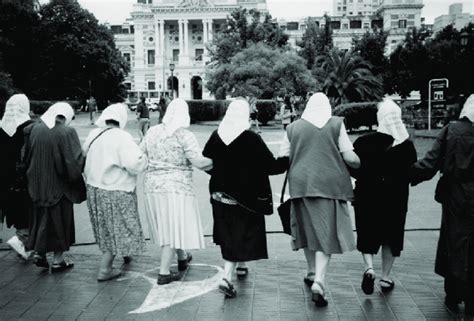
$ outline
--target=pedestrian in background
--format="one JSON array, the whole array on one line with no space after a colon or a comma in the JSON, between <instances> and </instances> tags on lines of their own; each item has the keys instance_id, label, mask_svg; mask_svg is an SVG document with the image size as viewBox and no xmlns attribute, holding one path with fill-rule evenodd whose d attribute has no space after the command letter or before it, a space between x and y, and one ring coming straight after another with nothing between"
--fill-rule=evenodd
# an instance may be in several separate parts
<instances>
[{"instance_id":1,"label":"pedestrian in background","mask_svg":"<svg viewBox=\"0 0 474 321\"><path fill-rule=\"evenodd\" d=\"M147 132L150 126L150 121L149 110L146 103L145 97L141 97L140 101L137 106L136 113L138 122L139 132L140 141L143 140L143 139Z\"/></svg>"},{"instance_id":2,"label":"pedestrian in background","mask_svg":"<svg viewBox=\"0 0 474 321\"><path fill-rule=\"evenodd\" d=\"M288 174L289 189L291 201L291 220L293 249L297 250L303 247L308 267L308 273L304 280L306 284L311 285L312 299L319 308L328 304L324 285L326 273L332 255L355 250L355 241L347 202L353 200L353 194L349 171L345 165L356 168L361 164L358 156L354 153L352 144L346 132L342 117L331 117L331 107L328 98L322 93L316 93L310 97L301 119L288 126L280 150L280 156L290 156L290 162Z\"/></svg>"},{"instance_id":3,"label":"pedestrian in background","mask_svg":"<svg viewBox=\"0 0 474 321\"><path fill-rule=\"evenodd\" d=\"M259 135L261 132L261 131L259 127L258 116L257 99L254 97L250 97L248 100L250 112L249 119L250 117L250 128L255 125L256 131Z\"/></svg>"},{"instance_id":4,"label":"pedestrian in background","mask_svg":"<svg viewBox=\"0 0 474 321\"><path fill-rule=\"evenodd\" d=\"M94 97L92 96L91 95L87 103L89 113L90 117L90 124L93 125L94 123L95 114L97 111L97 103Z\"/></svg>"},{"instance_id":5,"label":"pedestrian in background","mask_svg":"<svg viewBox=\"0 0 474 321\"><path fill-rule=\"evenodd\" d=\"M145 137L140 146L147 156L149 161L144 180L145 204L150 235L152 242L161 246L161 253L160 270L157 283L162 285L181 279L180 273L172 272L170 268L176 254L178 258L178 271L181 272L186 270L193 256L188 251L194 249L201 249L205 247L201 222L198 205L193 186L193 166L203 170L209 170L212 166L212 161L202 156L202 153L195 135L187 129L190 125L189 107L184 99L176 98L170 104L163 119L163 123L152 127Z\"/></svg>"},{"instance_id":6,"label":"pedestrian in background","mask_svg":"<svg viewBox=\"0 0 474 321\"><path fill-rule=\"evenodd\" d=\"M454 312L460 311L458 304L464 301L466 314L474 315L474 151L474 94L467 99L462 110L458 121L452 122L441 130L431 149L424 158L416 163L413 168L412 184L416 185L423 181L430 180L439 170L442 175L437 185L435 193L435 199L442 204L442 219L436 257L435 272L444 278L444 284L446 296L445 301L448 308Z\"/></svg>"},{"instance_id":7,"label":"pedestrian in background","mask_svg":"<svg viewBox=\"0 0 474 321\"><path fill-rule=\"evenodd\" d=\"M279 117L281 120L283 127L284 130L286 130L287 126L292 123L296 116L293 103L291 101L289 96L286 96L280 108Z\"/></svg>"},{"instance_id":8,"label":"pedestrian in background","mask_svg":"<svg viewBox=\"0 0 474 321\"><path fill-rule=\"evenodd\" d=\"M401 109L390 99L384 99L378 106L377 118L378 122L377 133L368 134L357 139L354 144L355 151L361 161L361 167L352 171L352 175L356 178L354 207L357 232L357 248L362 254L365 264L365 269L361 286L364 293L372 294L374 290L375 272L373 268L373 257L382 247L382 273L379 284L382 291L387 292L393 289L395 284L389 275L396 257L399 257L403 249L405 224L408 205L409 189L409 174L411 166L416 162L417 158L416 150L402 121Z\"/></svg>"},{"instance_id":9,"label":"pedestrian in background","mask_svg":"<svg viewBox=\"0 0 474 321\"><path fill-rule=\"evenodd\" d=\"M142 254L145 242L138 212L136 191L137 175L146 169L147 159L130 134L124 130L128 118L127 107L122 104L113 104L104 110L96 123L99 128L92 130L86 139L82 149L86 160L84 172L87 185L87 200L91 223L96 241L102 253L103 253L97 278L98 282L110 280L119 276L121 271L112 269L114 257L119 256L124 258L125 263L129 262L132 255Z\"/></svg>"},{"instance_id":10,"label":"pedestrian in background","mask_svg":"<svg viewBox=\"0 0 474 321\"><path fill-rule=\"evenodd\" d=\"M28 188L33 204L32 218L29 231L29 239L27 248L35 251L34 262L38 267L50 268L45 253L54 252L53 263L51 267L51 272L57 272L72 268L74 264L64 259L64 254L75 241L75 235L73 203L77 204L83 202L86 198L85 186L82 175L84 160L79 139L76 130L68 126L74 116L74 111L68 103L60 102L51 106L41 118L41 120L25 128L27 170Z\"/></svg>"},{"instance_id":11,"label":"pedestrian in background","mask_svg":"<svg viewBox=\"0 0 474 321\"><path fill-rule=\"evenodd\" d=\"M249 104L244 99L236 99L230 104L218 129L214 131L205 146L203 155L213 160L213 167L209 186L214 219L213 236L214 242L221 247L221 251L224 262L224 277L219 286L219 290L224 293L226 297L235 297L237 293L232 282L232 273L236 269L238 278L245 278L249 272L245 262L268 258L264 215L273 213L272 194L268 176L285 172L288 165L288 158L276 159L260 136L249 129Z\"/></svg>"},{"instance_id":12,"label":"pedestrian in background","mask_svg":"<svg viewBox=\"0 0 474 321\"><path fill-rule=\"evenodd\" d=\"M31 200L28 194L26 174L24 139L23 129L34 122L29 117L30 105L28 98L22 94L12 95L6 103L4 114L0 124L0 145L2 149L2 156L0 160L0 222L6 221L7 227L15 227L15 235L6 242L22 259L27 260L29 256L25 249L25 245L27 244L29 223L31 212Z\"/></svg>"}]
</instances>

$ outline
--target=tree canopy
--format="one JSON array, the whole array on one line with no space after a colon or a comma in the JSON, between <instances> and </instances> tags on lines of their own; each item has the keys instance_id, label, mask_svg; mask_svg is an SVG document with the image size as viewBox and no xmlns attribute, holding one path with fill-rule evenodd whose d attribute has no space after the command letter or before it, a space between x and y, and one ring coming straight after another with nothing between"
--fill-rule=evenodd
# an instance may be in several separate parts
<instances>
[{"instance_id":1,"label":"tree canopy","mask_svg":"<svg viewBox=\"0 0 474 321\"><path fill-rule=\"evenodd\" d=\"M52 0L47 4L42 6L37 13L34 8L34 1L21 1L5 0L0 3L0 54L3 58L4 63L0 67L0 71L11 75L14 86L32 98L50 100L86 98L90 93L100 100L119 100L121 96L125 94L125 90L121 84L129 68L116 47L112 33L105 25L100 25L95 17L89 12L81 7L76 0ZM89 93L89 81L91 86Z\"/></svg>"},{"instance_id":2,"label":"tree canopy","mask_svg":"<svg viewBox=\"0 0 474 321\"><path fill-rule=\"evenodd\" d=\"M300 47L299 54L302 57L307 60L307 65L308 69L312 69L316 60L318 56L326 54L329 50L333 48L331 21L328 15L326 13L324 17L325 21L325 24L323 28L320 28L316 22L310 17L307 18L306 23L306 29L301 40L297 42L297 46Z\"/></svg>"}]
</instances>

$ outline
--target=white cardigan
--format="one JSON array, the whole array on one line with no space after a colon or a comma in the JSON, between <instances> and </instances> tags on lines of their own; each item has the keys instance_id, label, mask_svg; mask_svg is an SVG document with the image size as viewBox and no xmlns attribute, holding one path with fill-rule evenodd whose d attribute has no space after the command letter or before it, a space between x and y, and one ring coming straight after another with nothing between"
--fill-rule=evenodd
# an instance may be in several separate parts
<instances>
[{"instance_id":1,"label":"white cardigan","mask_svg":"<svg viewBox=\"0 0 474 321\"><path fill-rule=\"evenodd\" d=\"M142 152L129 133L119 128L109 129L94 141L89 150L89 146L92 140L104 130L103 128L98 128L91 131L86 140L83 146L83 152L86 157L86 161L84 173L87 184L98 188L111 191L115 190L122 191L131 192L135 190L136 186L137 175L145 170L147 166L147 156Z\"/></svg>"}]
</instances>

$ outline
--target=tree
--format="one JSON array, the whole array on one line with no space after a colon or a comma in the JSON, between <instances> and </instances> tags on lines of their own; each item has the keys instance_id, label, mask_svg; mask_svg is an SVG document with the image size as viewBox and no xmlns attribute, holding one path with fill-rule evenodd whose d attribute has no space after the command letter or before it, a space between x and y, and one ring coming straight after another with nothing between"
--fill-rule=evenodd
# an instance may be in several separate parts
<instances>
[{"instance_id":1,"label":"tree","mask_svg":"<svg viewBox=\"0 0 474 321\"><path fill-rule=\"evenodd\" d=\"M370 70L371 66L357 54L351 51L341 51L337 49L333 49L326 55L318 57L315 68L313 72L322 89L332 101L334 106L344 103L355 102L378 101L382 98L383 94L382 82L378 78L374 76Z\"/></svg>"},{"instance_id":2,"label":"tree","mask_svg":"<svg viewBox=\"0 0 474 321\"><path fill-rule=\"evenodd\" d=\"M29 88L32 74L32 64L34 52L33 47L34 32L39 20L39 15L34 11L33 1L23 0L2 0L0 3L0 52L1 59L0 66L0 72L4 73L3 79L8 76L9 82L16 87L26 90Z\"/></svg>"},{"instance_id":3,"label":"tree","mask_svg":"<svg viewBox=\"0 0 474 321\"><path fill-rule=\"evenodd\" d=\"M242 8L233 11L220 31L216 33L211 44L208 47L211 61L207 68L206 74L219 75L219 79L223 80L222 84L208 77L207 88L218 98L224 99L229 91L225 84L229 83L227 76L232 68L230 65L231 59L239 52L255 43L261 43L273 48L287 48L288 37L279 26L272 21L272 17L266 12L262 18L262 13L256 10L249 10Z\"/></svg>"},{"instance_id":4,"label":"tree","mask_svg":"<svg viewBox=\"0 0 474 321\"><path fill-rule=\"evenodd\" d=\"M83 98L91 94L96 97L98 101L113 100L119 100L125 93L125 88L121 85L128 70L128 65L115 46L113 35L104 25L100 25L95 17L89 12L81 7L76 0L51 0L49 4L42 7L40 11L41 20L37 29L35 40L36 53L35 58L35 76L33 80L36 88L33 93L37 98L48 99Z\"/></svg>"},{"instance_id":5,"label":"tree","mask_svg":"<svg viewBox=\"0 0 474 321\"><path fill-rule=\"evenodd\" d=\"M304 58L307 62L307 66L310 71L313 67L317 57L326 53L333 47L332 38L332 30L330 24L330 17L326 15L324 16L325 22L324 28L320 28L317 24L313 19L309 17L306 22L306 29L301 40L297 42L297 46L301 48L299 51L299 55Z\"/></svg>"},{"instance_id":6,"label":"tree","mask_svg":"<svg viewBox=\"0 0 474 321\"><path fill-rule=\"evenodd\" d=\"M268 45L259 43L261 44L254 44L235 55L231 60L229 64L224 64L216 68L210 69L206 74L208 85L212 88L218 88L213 92L216 93L220 90L224 91L232 96L251 96L263 99L272 99L277 97L294 96L304 96L309 90L313 90L316 84L310 73L305 67L306 61L295 53L291 51L286 51L279 49L275 49Z\"/></svg>"}]
</instances>

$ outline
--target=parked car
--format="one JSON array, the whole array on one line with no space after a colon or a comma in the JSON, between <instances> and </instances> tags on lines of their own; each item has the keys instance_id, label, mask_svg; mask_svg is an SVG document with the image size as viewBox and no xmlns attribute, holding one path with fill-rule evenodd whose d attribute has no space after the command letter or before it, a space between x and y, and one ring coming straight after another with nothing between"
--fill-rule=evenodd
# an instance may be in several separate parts
<instances>
[{"instance_id":1,"label":"parked car","mask_svg":"<svg viewBox=\"0 0 474 321\"><path fill-rule=\"evenodd\" d=\"M158 104L153 103L149 103L147 102L146 104L150 112L151 111L155 111L159 110L159 108ZM132 111L136 111L137 107L137 104L133 104L135 105L130 105L129 108Z\"/></svg>"}]
</instances>

